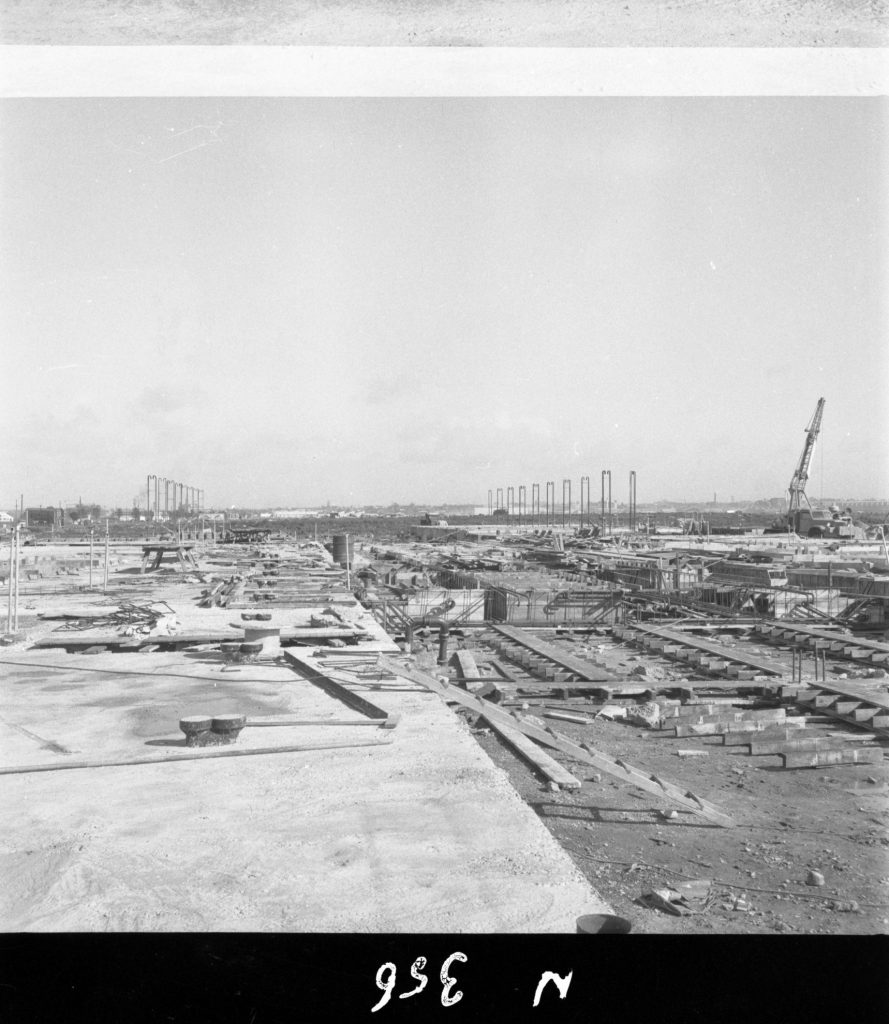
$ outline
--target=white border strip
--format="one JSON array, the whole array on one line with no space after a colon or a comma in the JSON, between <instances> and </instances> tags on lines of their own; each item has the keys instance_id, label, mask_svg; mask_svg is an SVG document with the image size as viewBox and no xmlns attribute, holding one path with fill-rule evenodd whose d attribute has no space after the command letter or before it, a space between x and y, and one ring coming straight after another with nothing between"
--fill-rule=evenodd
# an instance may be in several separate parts
<instances>
[{"instance_id":1,"label":"white border strip","mask_svg":"<svg viewBox=\"0 0 889 1024\"><path fill-rule=\"evenodd\" d=\"M855 48L567 48L195 46L0 46L0 97L222 96L391 97L534 96L859 96L889 95L889 50Z\"/></svg>"}]
</instances>

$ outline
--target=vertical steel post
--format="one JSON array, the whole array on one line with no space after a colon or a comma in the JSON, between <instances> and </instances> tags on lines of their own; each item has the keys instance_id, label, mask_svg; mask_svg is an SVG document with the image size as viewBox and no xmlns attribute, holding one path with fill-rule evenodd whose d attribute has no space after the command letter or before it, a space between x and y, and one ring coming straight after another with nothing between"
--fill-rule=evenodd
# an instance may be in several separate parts
<instances>
[{"instance_id":1,"label":"vertical steel post","mask_svg":"<svg viewBox=\"0 0 889 1024\"><path fill-rule=\"evenodd\" d=\"M12 631L12 612L13 590L14 556L15 532L15 524L10 533L9 569L8 586L8 598L7 621L6 629L8 633Z\"/></svg>"},{"instance_id":2,"label":"vertical steel post","mask_svg":"<svg viewBox=\"0 0 889 1024\"><path fill-rule=\"evenodd\" d=\"M527 490L525 485L520 485L518 489L519 522L520 526L523 522L523 517L526 517L527 513Z\"/></svg>"},{"instance_id":3,"label":"vertical steel post","mask_svg":"<svg viewBox=\"0 0 889 1024\"><path fill-rule=\"evenodd\" d=\"M555 525L555 481L546 481L546 499L547 521L547 526L551 525Z\"/></svg>"},{"instance_id":4,"label":"vertical steel post","mask_svg":"<svg viewBox=\"0 0 889 1024\"><path fill-rule=\"evenodd\" d=\"M106 517L105 545L104 548L104 561L103 584L103 593L107 592L108 572L109 546L109 522Z\"/></svg>"},{"instance_id":5,"label":"vertical steel post","mask_svg":"<svg viewBox=\"0 0 889 1024\"><path fill-rule=\"evenodd\" d=\"M539 526L540 508L540 487L539 483L532 483L531 510L532 518L534 525Z\"/></svg>"},{"instance_id":6,"label":"vertical steel post","mask_svg":"<svg viewBox=\"0 0 889 1024\"><path fill-rule=\"evenodd\" d=\"M514 515L514 510L515 490L513 486L508 486L506 489L506 505L507 521L509 521L510 516Z\"/></svg>"},{"instance_id":7,"label":"vertical steel post","mask_svg":"<svg viewBox=\"0 0 889 1024\"><path fill-rule=\"evenodd\" d=\"M611 475L611 471L607 469L608 489L608 532L610 536L613 532L612 503Z\"/></svg>"},{"instance_id":8,"label":"vertical steel post","mask_svg":"<svg viewBox=\"0 0 889 1024\"><path fill-rule=\"evenodd\" d=\"M582 529L585 524L588 528L591 524L589 516L590 496L590 477L586 475L580 477L580 524ZM586 515L584 512L584 492L586 492Z\"/></svg>"},{"instance_id":9,"label":"vertical steel post","mask_svg":"<svg viewBox=\"0 0 889 1024\"><path fill-rule=\"evenodd\" d=\"M631 532L635 532L636 528L636 472L631 470L629 476L629 527Z\"/></svg>"},{"instance_id":10,"label":"vertical steel post","mask_svg":"<svg viewBox=\"0 0 889 1024\"><path fill-rule=\"evenodd\" d=\"M21 533L21 523L16 525L15 530L14 586L13 601L13 633L18 632L19 619L18 616L19 591L20 563Z\"/></svg>"},{"instance_id":11,"label":"vertical steel post","mask_svg":"<svg viewBox=\"0 0 889 1024\"><path fill-rule=\"evenodd\" d=\"M488 489L488 517L492 516L494 507L493 502L493 493L492 489Z\"/></svg>"}]
</instances>

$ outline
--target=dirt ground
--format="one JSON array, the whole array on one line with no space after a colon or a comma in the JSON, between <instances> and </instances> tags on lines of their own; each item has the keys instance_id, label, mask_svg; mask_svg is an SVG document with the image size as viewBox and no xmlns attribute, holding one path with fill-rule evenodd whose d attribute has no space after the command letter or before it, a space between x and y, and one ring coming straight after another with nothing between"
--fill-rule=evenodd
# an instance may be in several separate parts
<instances>
[{"instance_id":1,"label":"dirt ground","mask_svg":"<svg viewBox=\"0 0 889 1024\"><path fill-rule=\"evenodd\" d=\"M558 4L536 0L413 0L409 2L359 0L335 4L306 0L256 0L248 5L232 0L4 0L0 9L0 41L9 44L125 45L216 44L390 46L701 46L714 47L885 46L887 41L887 4L881 0L690 0L636 0L614 3L604 0L562 0Z\"/></svg>"},{"instance_id":2,"label":"dirt ground","mask_svg":"<svg viewBox=\"0 0 889 1024\"><path fill-rule=\"evenodd\" d=\"M784 771L778 757L749 757L744 747L722 747L720 737L672 740L624 722L600 719L587 725L550 720L549 724L574 740L654 772L693 791L735 818L737 827L723 830L681 810L671 821L658 814L668 805L640 790L556 755L583 783L582 789L554 791L492 732L482 729L474 735L491 759L506 770L517 789L604 898L641 933L889 934L889 765L885 763ZM713 882L713 899L704 913L679 917L639 904L642 891L700 878ZM692 747L708 751L706 757L679 758L675 750ZM824 876L823 887L806 884L810 869ZM630 652L617 649L604 658L614 666ZM475 650L477 660L484 662L484 647Z\"/></svg>"}]
</instances>

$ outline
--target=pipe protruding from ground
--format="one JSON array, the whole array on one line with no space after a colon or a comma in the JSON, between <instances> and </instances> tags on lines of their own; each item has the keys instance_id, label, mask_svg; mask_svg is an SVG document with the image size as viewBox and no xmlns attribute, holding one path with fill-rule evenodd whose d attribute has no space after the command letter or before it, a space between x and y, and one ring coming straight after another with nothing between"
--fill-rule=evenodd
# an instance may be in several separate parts
<instances>
[{"instance_id":1,"label":"pipe protruding from ground","mask_svg":"<svg viewBox=\"0 0 889 1024\"><path fill-rule=\"evenodd\" d=\"M443 665L447 663L448 655L448 646L449 628L446 624L442 624L439 633L439 643L438 664Z\"/></svg>"}]
</instances>

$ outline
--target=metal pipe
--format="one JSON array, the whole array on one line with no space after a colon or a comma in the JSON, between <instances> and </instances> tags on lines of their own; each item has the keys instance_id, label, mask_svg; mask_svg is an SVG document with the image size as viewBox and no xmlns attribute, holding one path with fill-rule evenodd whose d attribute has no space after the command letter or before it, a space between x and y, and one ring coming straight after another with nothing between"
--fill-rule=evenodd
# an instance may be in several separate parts
<instances>
[{"instance_id":1,"label":"metal pipe","mask_svg":"<svg viewBox=\"0 0 889 1024\"><path fill-rule=\"evenodd\" d=\"M554 525L555 515L555 481L546 481L546 495L547 525Z\"/></svg>"},{"instance_id":2,"label":"metal pipe","mask_svg":"<svg viewBox=\"0 0 889 1024\"><path fill-rule=\"evenodd\" d=\"M523 524L523 519L527 514L527 490L525 485L520 485L518 489L519 519L519 523Z\"/></svg>"},{"instance_id":3,"label":"metal pipe","mask_svg":"<svg viewBox=\"0 0 889 1024\"><path fill-rule=\"evenodd\" d=\"M540 485L537 483L532 483L532 496L531 500L532 516L535 525L539 526L540 508Z\"/></svg>"},{"instance_id":4,"label":"metal pipe","mask_svg":"<svg viewBox=\"0 0 889 1024\"><path fill-rule=\"evenodd\" d=\"M439 649L437 663L442 666L447 663L447 659L449 627L443 623L439 631Z\"/></svg>"},{"instance_id":5,"label":"metal pipe","mask_svg":"<svg viewBox=\"0 0 889 1024\"><path fill-rule=\"evenodd\" d=\"M582 529L585 521L584 510L584 488L586 491L586 525L591 527L591 522L589 518L590 492L590 477L588 475L580 477L580 524Z\"/></svg>"},{"instance_id":6,"label":"metal pipe","mask_svg":"<svg viewBox=\"0 0 889 1024\"><path fill-rule=\"evenodd\" d=\"M514 516L515 510L515 488L512 486L508 486L506 490L506 503L507 521L510 516Z\"/></svg>"}]
</instances>

